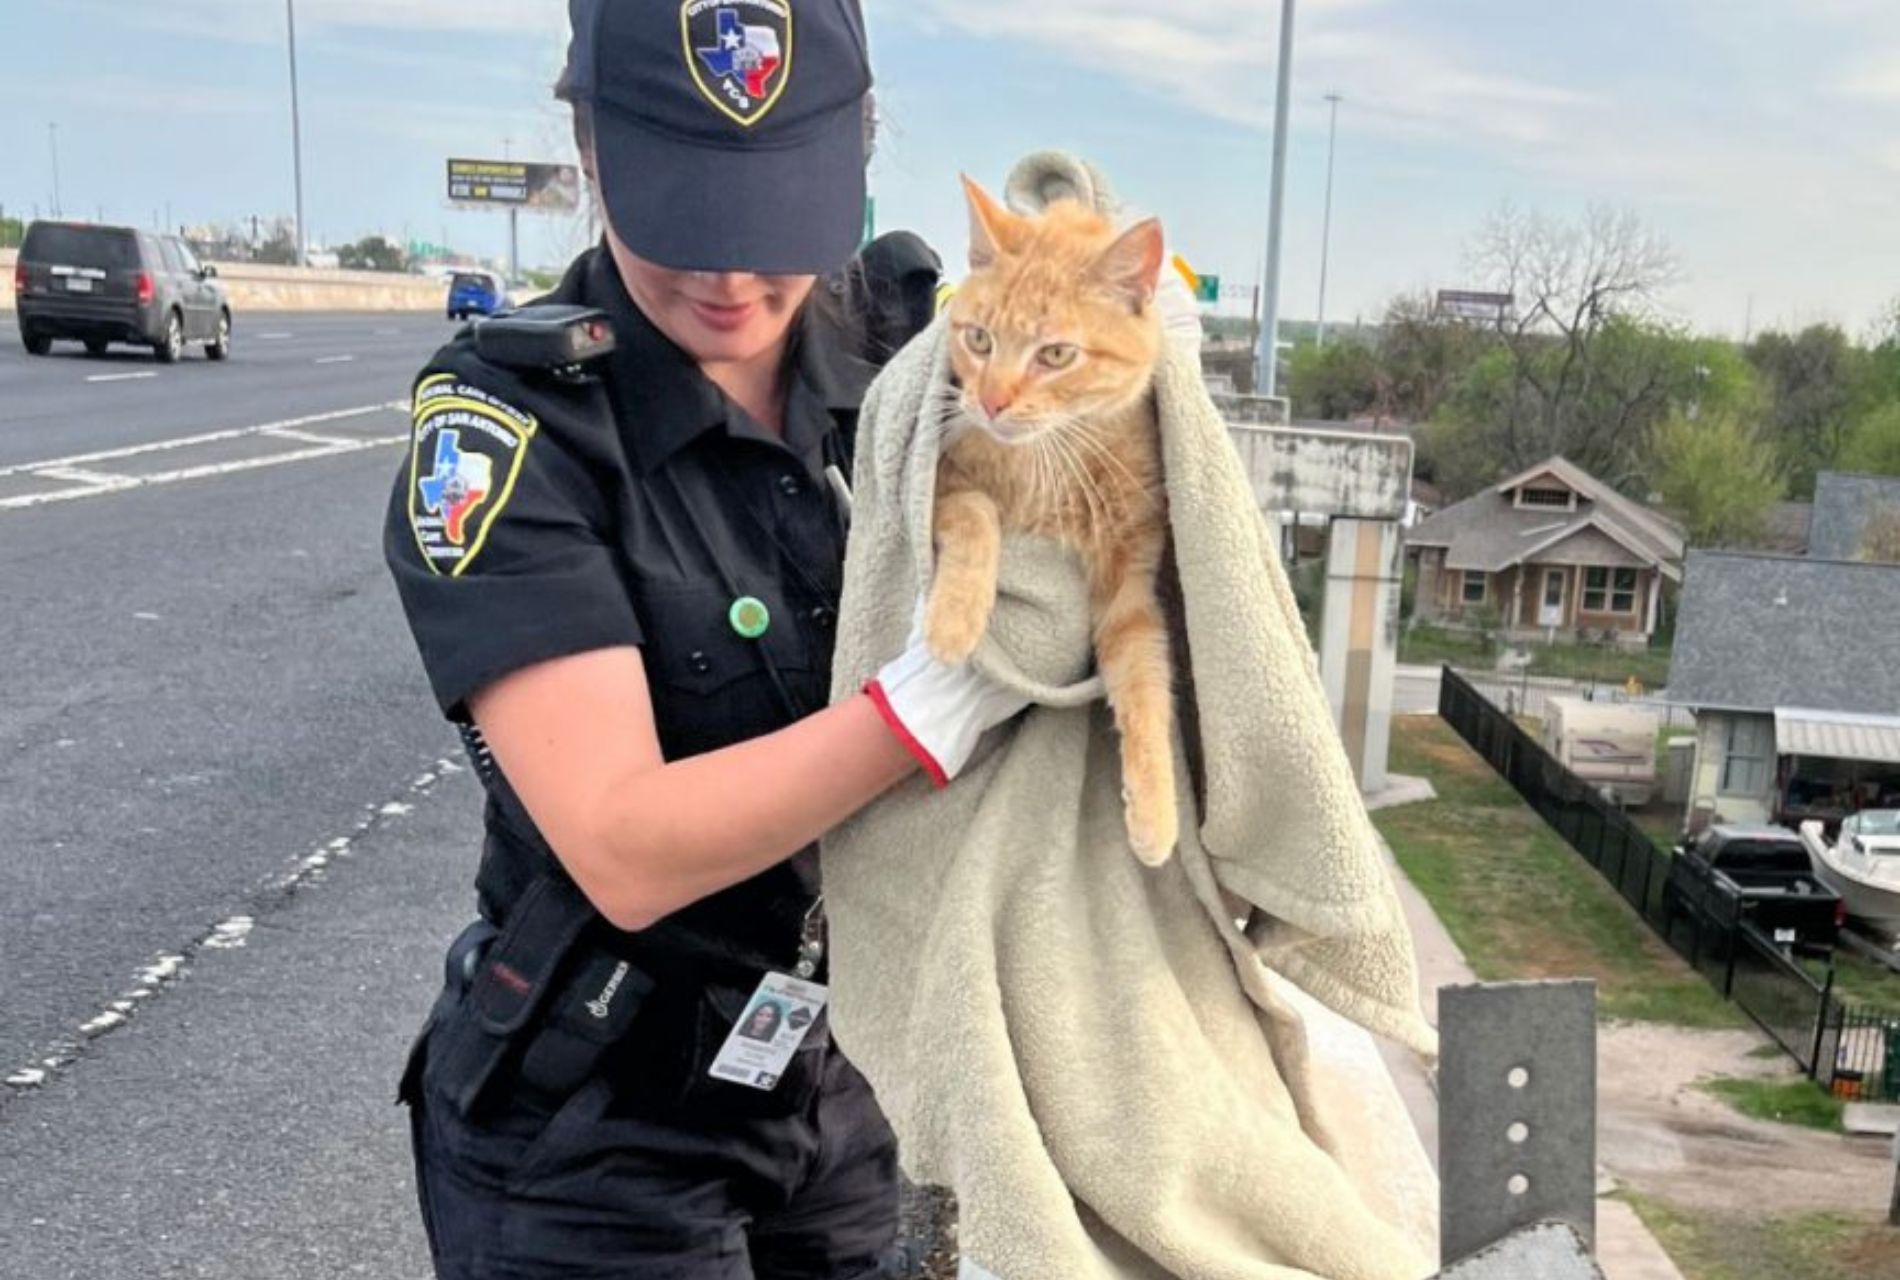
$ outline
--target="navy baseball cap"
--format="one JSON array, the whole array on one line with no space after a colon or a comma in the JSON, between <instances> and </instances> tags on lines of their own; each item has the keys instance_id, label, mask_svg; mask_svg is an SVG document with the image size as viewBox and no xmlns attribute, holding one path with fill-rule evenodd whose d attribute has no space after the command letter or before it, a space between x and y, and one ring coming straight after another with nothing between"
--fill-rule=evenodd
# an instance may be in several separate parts
<instances>
[{"instance_id":1,"label":"navy baseball cap","mask_svg":"<svg viewBox=\"0 0 1900 1280\"><path fill-rule=\"evenodd\" d=\"M844 265L859 243L864 217L866 145L864 107L872 82L859 0L569 0L572 35L564 84L567 96L592 108L599 189L616 235L639 257L672 269L825 275Z\"/></svg>"}]
</instances>

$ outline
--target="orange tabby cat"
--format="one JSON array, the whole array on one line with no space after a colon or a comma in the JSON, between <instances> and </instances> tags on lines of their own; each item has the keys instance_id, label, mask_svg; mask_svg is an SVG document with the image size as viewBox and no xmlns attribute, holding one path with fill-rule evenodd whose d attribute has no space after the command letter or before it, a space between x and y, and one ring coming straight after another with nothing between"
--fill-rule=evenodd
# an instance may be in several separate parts
<instances>
[{"instance_id":1,"label":"orange tabby cat","mask_svg":"<svg viewBox=\"0 0 1900 1280\"><path fill-rule=\"evenodd\" d=\"M1156 581L1168 534L1152 379L1164 339L1154 302L1164 250L1161 227L1149 219L1118 235L1106 219L1074 202L1057 202L1037 218L1014 216L965 178L972 219L972 274L950 303L951 351L959 386L937 480L934 520L938 568L927 603L926 638L937 658L953 665L969 658L987 628L996 596L1001 537L1005 530L1048 535L1077 550L1089 571L1096 657L1120 735L1127 827L1135 854L1150 866L1165 862L1175 846L1178 824L1172 748L1172 666Z\"/></svg>"}]
</instances>

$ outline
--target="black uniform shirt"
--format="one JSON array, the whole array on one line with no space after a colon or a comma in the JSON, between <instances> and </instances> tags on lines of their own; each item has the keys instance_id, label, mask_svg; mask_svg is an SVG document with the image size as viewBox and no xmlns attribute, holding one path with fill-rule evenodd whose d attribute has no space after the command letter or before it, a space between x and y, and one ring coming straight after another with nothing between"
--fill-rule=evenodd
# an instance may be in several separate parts
<instances>
[{"instance_id":1,"label":"black uniform shirt","mask_svg":"<svg viewBox=\"0 0 1900 1280\"><path fill-rule=\"evenodd\" d=\"M436 696L448 717L466 724L468 697L507 674L545 660L606 647L636 645L644 656L660 744L668 761L708 752L776 730L826 705L845 535L844 516L823 471L828 464L850 472L849 449L869 368L805 323L795 341L782 439L768 432L728 399L631 304L608 252L598 248L579 259L548 302L600 307L612 320L618 349L577 382L482 362L467 332L439 353L417 383L412 455L398 480L387 522L386 554ZM817 887L815 853L811 850L621 941L632 955L665 965L724 971L790 967ZM498 920L550 853L505 779L491 775L481 892L485 912ZM763 636L746 638L732 618L735 602L748 597L763 603L771 618Z\"/></svg>"}]
</instances>

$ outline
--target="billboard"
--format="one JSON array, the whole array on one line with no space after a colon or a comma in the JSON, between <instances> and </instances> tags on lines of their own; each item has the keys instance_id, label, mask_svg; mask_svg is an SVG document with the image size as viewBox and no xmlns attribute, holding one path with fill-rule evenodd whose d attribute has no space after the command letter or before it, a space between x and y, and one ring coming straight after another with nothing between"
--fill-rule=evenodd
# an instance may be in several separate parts
<instances>
[{"instance_id":1,"label":"billboard","mask_svg":"<svg viewBox=\"0 0 1900 1280\"><path fill-rule=\"evenodd\" d=\"M1496 323L1501 323L1513 316L1514 296L1509 293L1482 292L1458 290L1439 290L1436 300L1436 312L1439 316Z\"/></svg>"},{"instance_id":2,"label":"billboard","mask_svg":"<svg viewBox=\"0 0 1900 1280\"><path fill-rule=\"evenodd\" d=\"M554 211L571 211L579 206L580 174L575 166L543 163L449 158L447 162L448 199L458 204L508 206Z\"/></svg>"}]
</instances>

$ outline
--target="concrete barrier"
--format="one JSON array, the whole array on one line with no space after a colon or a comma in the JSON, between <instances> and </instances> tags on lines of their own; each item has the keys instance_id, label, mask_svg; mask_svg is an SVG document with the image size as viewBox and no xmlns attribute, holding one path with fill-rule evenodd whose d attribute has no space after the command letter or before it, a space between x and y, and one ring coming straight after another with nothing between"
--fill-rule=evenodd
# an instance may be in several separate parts
<instances>
[{"instance_id":1,"label":"concrete barrier","mask_svg":"<svg viewBox=\"0 0 1900 1280\"><path fill-rule=\"evenodd\" d=\"M362 271L312 270L247 263L215 263L236 313L272 310L356 311L430 311L444 308L447 283L416 276ZM18 253L14 250L0 250L0 310L14 309L13 270Z\"/></svg>"}]
</instances>

